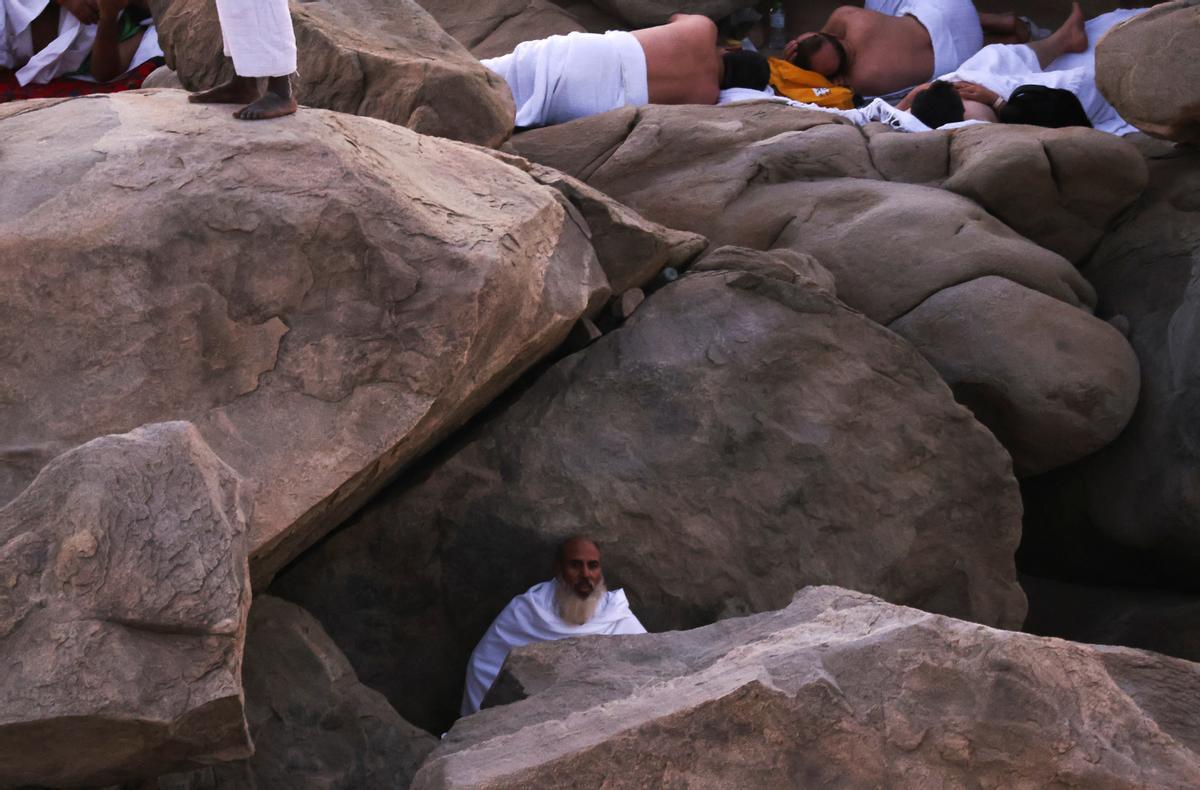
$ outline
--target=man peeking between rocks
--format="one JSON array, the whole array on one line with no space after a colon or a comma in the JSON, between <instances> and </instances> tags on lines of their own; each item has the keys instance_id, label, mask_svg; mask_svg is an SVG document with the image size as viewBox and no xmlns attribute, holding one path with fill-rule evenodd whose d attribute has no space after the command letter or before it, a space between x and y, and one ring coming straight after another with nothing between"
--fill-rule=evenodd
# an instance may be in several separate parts
<instances>
[{"instance_id":1,"label":"man peeking between rocks","mask_svg":"<svg viewBox=\"0 0 1200 790\"><path fill-rule=\"evenodd\" d=\"M557 549L552 580L540 583L513 599L495 619L472 653L468 666L461 712L463 716L478 711L484 697L493 684L506 657L513 648L532 643L578 636L641 634L647 632L631 610L623 590L608 591L604 583L599 546L587 537L575 536L561 543Z\"/></svg>"}]
</instances>

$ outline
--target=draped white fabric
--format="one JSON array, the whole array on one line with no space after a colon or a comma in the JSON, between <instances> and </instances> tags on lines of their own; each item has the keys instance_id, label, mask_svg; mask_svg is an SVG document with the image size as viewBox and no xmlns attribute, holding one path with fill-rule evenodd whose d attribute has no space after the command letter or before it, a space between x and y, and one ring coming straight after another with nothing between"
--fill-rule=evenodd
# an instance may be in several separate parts
<instances>
[{"instance_id":1,"label":"draped white fabric","mask_svg":"<svg viewBox=\"0 0 1200 790\"><path fill-rule=\"evenodd\" d=\"M551 580L537 585L513 599L497 617L473 651L468 667L461 711L465 716L478 710L483 699L495 680L504 661L512 648L532 643L556 640L575 636L639 634L647 632L631 611L624 590L606 591L591 620L580 626L567 623L558 616L554 593L555 582Z\"/></svg>"},{"instance_id":2,"label":"draped white fabric","mask_svg":"<svg viewBox=\"0 0 1200 790\"><path fill-rule=\"evenodd\" d=\"M232 57L235 71L241 77L279 77L293 74L297 68L297 54L293 27L287 0L216 0L226 56Z\"/></svg>"}]
</instances>

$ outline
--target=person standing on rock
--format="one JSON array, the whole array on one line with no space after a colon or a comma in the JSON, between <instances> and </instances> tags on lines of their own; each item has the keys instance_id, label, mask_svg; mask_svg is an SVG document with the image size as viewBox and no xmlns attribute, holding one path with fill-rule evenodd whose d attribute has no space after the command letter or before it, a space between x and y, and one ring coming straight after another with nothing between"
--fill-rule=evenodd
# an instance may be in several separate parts
<instances>
[{"instance_id":1,"label":"person standing on rock","mask_svg":"<svg viewBox=\"0 0 1200 790\"><path fill-rule=\"evenodd\" d=\"M718 47L716 23L702 15L674 14L666 24L631 32L618 31L596 34L575 32L522 43L510 54L481 61L484 66L506 79L516 104L515 127L535 127L561 123L623 107L651 104L716 104L721 90L736 87L764 90L770 80L770 68L765 57L753 52L725 52Z\"/></svg>"},{"instance_id":2,"label":"person standing on rock","mask_svg":"<svg viewBox=\"0 0 1200 790\"><path fill-rule=\"evenodd\" d=\"M805 33L788 43L783 55L795 65L821 74L838 85L848 87L861 95L887 97L954 70L984 45L983 30L979 15L971 0L867 0L864 8L845 6L836 8L820 31Z\"/></svg>"},{"instance_id":3,"label":"person standing on rock","mask_svg":"<svg viewBox=\"0 0 1200 790\"><path fill-rule=\"evenodd\" d=\"M287 0L216 0L225 55L232 58L235 76L226 83L205 91L191 94L188 100L198 103L240 103L248 105L234 113L234 117L243 120L257 120L281 117L296 112L297 104L292 92L291 77L296 71L297 54L293 28ZM265 92L260 82L264 77L266 81Z\"/></svg>"},{"instance_id":4,"label":"person standing on rock","mask_svg":"<svg viewBox=\"0 0 1200 790\"><path fill-rule=\"evenodd\" d=\"M482 701L494 682L507 655L513 648L536 642L550 641L577 636L643 634L647 631L632 612L623 590L607 591L603 578L600 551L596 543L585 537L577 536L565 540L558 548L554 564L555 574L552 580L540 583L513 599L495 619L472 653L468 666L461 714L465 716L478 711Z\"/></svg>"}]
</instances>

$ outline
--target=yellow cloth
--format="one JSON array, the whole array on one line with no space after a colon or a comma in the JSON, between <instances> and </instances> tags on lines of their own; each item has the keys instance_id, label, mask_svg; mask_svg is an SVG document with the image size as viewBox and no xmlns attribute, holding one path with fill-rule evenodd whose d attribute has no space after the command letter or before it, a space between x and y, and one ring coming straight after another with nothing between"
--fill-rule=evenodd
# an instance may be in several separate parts
<instances>
[{"instance_id":1,"label":"yellow cloth","mask_svg":"<svg viewBox=\"0 0 1200 790\"><path fill-rule=\"evenodd\" d=\"M844 110L853 109L853 92L849 89L835 85L819 73L803 69L785 60L772 57L768 59L771 72L770 82L777 93L795 101Z\"/></svg>"}]
</instances>

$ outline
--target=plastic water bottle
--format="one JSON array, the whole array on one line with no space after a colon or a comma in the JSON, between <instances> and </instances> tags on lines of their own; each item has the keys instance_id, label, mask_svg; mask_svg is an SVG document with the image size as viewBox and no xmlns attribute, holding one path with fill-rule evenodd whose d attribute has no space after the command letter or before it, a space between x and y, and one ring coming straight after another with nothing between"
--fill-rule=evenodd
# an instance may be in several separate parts
<instances>
[{"instance_id":1,"label":"plastic water bottle","mask_svg":"<svg viewBox=\"0 0 1200 790\"><path fill-rule=\"evenodd\" d=\"M768 42L768 49L778 51L784 49L787 43L786 26L786 19L782 1L777 0L771 7L769 18L769 24L770 32Z\"/></svg>"}]
</instances>

